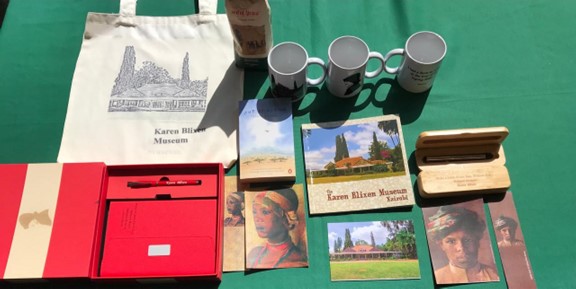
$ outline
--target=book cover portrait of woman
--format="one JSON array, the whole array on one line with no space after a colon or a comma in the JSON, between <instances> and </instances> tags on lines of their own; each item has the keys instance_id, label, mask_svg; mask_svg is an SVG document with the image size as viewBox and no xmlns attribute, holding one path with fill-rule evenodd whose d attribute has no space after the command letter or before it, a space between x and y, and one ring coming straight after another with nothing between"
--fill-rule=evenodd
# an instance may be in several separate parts
<instances>
[{"instance_id":1,"label":"book cover portrait of woman","mask_svg":"<svg viewBox=\"0 0 576 289\"><path fill-rule=\"evenodd\" d=\"M306 227L303 213L302 196L302 189L299 196L293 188L271 190L255 192L246 192L247 217L246 240L246 268L255 269L264 269L298 267L304 267L308 266L306 239Z\"/></svg>"}]
</instances>

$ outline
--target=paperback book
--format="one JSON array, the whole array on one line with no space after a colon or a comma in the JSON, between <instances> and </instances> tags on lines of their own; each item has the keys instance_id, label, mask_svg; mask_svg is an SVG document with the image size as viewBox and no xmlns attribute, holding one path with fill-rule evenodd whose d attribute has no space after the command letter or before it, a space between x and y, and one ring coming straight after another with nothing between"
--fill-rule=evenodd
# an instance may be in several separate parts
<instances>
[{"instance_id":1,"label":"paperback book","mask_svg":"<svg viewBox=\"0 0 576 289\"><path fill-rule=\"evenodd\" d=\"M294 142L291 100L282 98L269 98L267 99L253 99L241 101L239 111L239 175L240 181L245 183L256 182L287 181L295 181Z\"/></svg>"},{"instance_id":2,"label":"paperback book","mask_svg":"<svg viewBox=\"0 0 576 289\"><path fill-rule=\"evenodd\" d=\"M409 174L403 137L399 117L394 115L381 116L341 122L333 122L313 124L302 124L302 130L306 179L310 214L317 214L356 211L414 205L414 195Z\"/></svg>"}]
</instances>

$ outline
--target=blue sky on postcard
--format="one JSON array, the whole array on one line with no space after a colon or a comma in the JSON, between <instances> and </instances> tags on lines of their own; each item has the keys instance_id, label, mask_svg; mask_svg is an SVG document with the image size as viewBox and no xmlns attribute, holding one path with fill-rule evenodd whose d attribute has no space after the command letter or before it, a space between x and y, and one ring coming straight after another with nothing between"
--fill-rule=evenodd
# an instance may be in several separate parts
<instances>
[{"instance_id":1,"label":"blue sky on postcard","mask_svg":"<svg viewBox=\"0 0 576 289\"><path fill-rule=\"evenodd\" d=\"M362 156L365 160L369 158L369 148L373 139L373 134L375 131L378 140L387 144L390 149L394 148L395 144L388 135L378 128L378 121L374 121L366 123L347 125L334 128L316 128L312 129L311 133L308 137L303 131L306 169L311 170L317 170L321 169L330 162L334 162L335 150L335 140L337 135L344 135L348 148L350 157Z\"/></svg>"},{"instance_id":2,"label":"blue sky on postcard","mask_svg":"<svg viewBox=\"0 0 576 289\"><path fill-rule=\"evenodd\" d=\"M332 223L328 223L328 242L330 253L334 253L334 242L339 236L344 242L345 236L345 230L349 228L353 243L359 240L363 240L371 244L371 238L370 233L374 234L375 243L378 245L385 243L389 234L388 230L381 225L381 221L373 221L371 222L354 222Z\"/></svg>"}]
</instances>

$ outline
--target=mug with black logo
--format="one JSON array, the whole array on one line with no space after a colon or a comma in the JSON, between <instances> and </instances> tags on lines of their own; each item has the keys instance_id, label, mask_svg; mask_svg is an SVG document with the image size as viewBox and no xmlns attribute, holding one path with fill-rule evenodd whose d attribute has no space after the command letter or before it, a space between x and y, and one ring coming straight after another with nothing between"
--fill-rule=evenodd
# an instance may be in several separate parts
<instances>
[{"instance_id":1,"label":"mug with black logo","mask_svg":"<svg viewBox=\"0 0 576 289\"><path fill-rule=\"evenodd\" d=\"M372 78L378 76L382 71L385 64L383 56L379 53L370 51L367 44L359 38L354 36L343 36L334 40L330 45L328 51L329 61L327 69L328 73L327 82L327 86L330 93L338 97L345 98L352 97L358 94L361 90L364 82L364 78ZM367 64L370 59L377 59L381 63L375 71L366 71Z\"/></svg>"},{"instance_id":2,"label":"mug with black logo","mask_svg":"<svg viewBox=\"0 0 576 289\"><path fill-rule=\"evenodd\" d=\"M278 44L271 49L268 56L268 68L272 95L276 97L284 97L291 98L293 102L301 99L306 93L307 85L319 85L326 78L325 65L324 61L319 58L313 57L309 57L306 49L297 43L291 42L284 42ZM322 68L320 77L314 79L308 78L308 66L315 64Z\"/></svg>"}]
</instances>

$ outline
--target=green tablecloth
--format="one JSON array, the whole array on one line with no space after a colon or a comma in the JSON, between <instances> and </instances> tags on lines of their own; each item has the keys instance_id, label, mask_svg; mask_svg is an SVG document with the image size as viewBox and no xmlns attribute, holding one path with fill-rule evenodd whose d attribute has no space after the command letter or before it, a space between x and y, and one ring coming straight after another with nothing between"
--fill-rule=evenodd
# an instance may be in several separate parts
<instances>
[{"instance_id":1,"label":"green tablecloth","mask_svg":"<svg viewBox=\"0 0 576 289\"><path fill-rule=\"evenodd\" d=\"M571 167L576 158L571 148L576 142L576 89L573 83L576 73L576 2L569 0L480 1L430 0L370 0L360 1L324 0L271 0L274 42L295 41L307 48L310 55L326 59L328 44L338 36L349 34L363 38L372 50L383 53L402 46L409 35L419 30L430 30L442 34L448 45L448 52L433 88L429 93L414 95L400 89L391 75L384 74L368 81L358 98L338 99L330 95L325 88L311 89L303 101L294 105L298 183L304 183L303 156L299 128L301 124L389 114L400 114L408 154L412 155L418 133L428 130L495 126L508 126L510 135L504 144L515 199L535 277L540 288L574 288L576 284L576 235L574 228L576 193L569 183L572 178ZM117 13L119 1L105 0L12 0L0 32L0 163L56 162L74 67L79 51L87 11ZM273 270L251 273L225 273L219 288L435 288L425 236L421 210L418 205L409 210L389 210L308 218L310 268ZM414 219L422 279L399 281L330 282L326 223L375 220ZM138 14L149 15L177 15L195 10L193 1L159 0L140 0ZM262 98L269 95L266 73L246 73L245 98ZM454 286L449 288L506 288L505 281L494 283ZM418 170L411 158L410 171L414 182ZM238 170L234 167L226 173L231 176ZM498 268L503 281L502 265L498 262Z\"/></svg>"}]
</instances>

